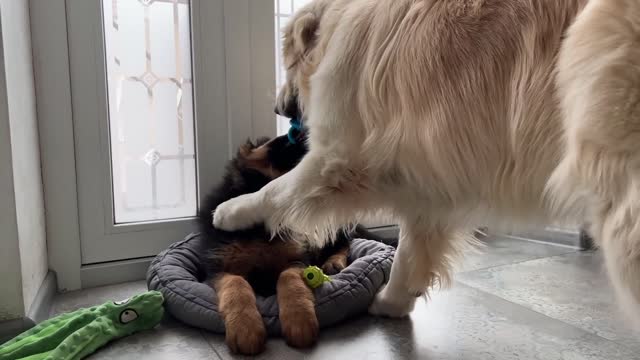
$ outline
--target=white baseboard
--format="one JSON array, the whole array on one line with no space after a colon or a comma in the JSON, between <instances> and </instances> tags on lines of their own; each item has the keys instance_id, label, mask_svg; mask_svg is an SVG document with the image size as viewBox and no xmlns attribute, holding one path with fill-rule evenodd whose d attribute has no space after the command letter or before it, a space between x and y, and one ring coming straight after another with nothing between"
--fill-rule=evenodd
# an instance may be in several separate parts
<instances>
[{"instance_id":1,"label":"white baseboard","mask_svg":"<svg viewBox=\"0 0 640 360\"><path fill-rule=\"evenodd\" d=\"M35 323L28 318L25 317L17 319L0 322L0 345L9 340L10 340L19 334L35 326Z\"/></svg>"},{"instance_id":2,"label":"white baseboard","mask_svg":"<svg viewBox=\"0 0 640 360\"><path fill-rule=\"evenodd\" d=\"M548 243L576 247L580 247L579 231L572 231L568 229L562 229L554 227L548 227L541 229L536 229L518 232L511 232L506 235L508 235L540 241Z\"/></svg>"},{"instance_id":3,"label":"white baseboard","mask_svg":"<svg viewBox=\"0 0 640 360\"><path fill-rule=\"evenodd\" d=\"M49 271L40 287L32 304L27 314L27 317L37 324L49 318L50 310L55 296L57 292L57 282L56 273Z\"/></svg>"},{"instance_id":4,"label":"white baseboard","mask_svg":"<svg viewBox=\"0 0 640 360\"><path fill-rule=\"evenodd\" d=\"M0 322L0 344L11 339L21 333L35 326L36 324L49 318L50 311L54 297L57 292L57 284L55 272L49 271L45 277L41 285L31 306L24 317L17 319L8 321Z\"/></svg>"},{"instance_id":5,"label":"white baseboard","mask_svg":"<svg viewBox=\"0 0 640 360\"><path fill-rule=\"evenodd\" d=\"M142 280L146 278L146 273L153 257L111 262L100 264L82 266L81 271L81 284L83 289L100 286L110 285L125 282Z\"/></svg>"}]
</instances>

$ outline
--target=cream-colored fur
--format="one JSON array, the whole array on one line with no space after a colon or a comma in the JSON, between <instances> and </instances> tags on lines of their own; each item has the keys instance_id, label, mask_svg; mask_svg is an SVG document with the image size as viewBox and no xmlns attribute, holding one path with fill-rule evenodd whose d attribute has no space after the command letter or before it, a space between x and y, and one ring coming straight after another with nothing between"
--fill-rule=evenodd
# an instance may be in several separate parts
<instances>
[{"instance_id":1,"label":"cream-colored fur","mask_svg":"<svg viewBox=\"0 0 640 360\"><path fill-rule=\"evenodd\" d=\"M636 0L590 0L556 0L316 0L296 14L284 33L288 80L277 101L282 109L297 93L310 131L310 152L294 170L267 185L258 193L241 196L221 205L214 214L214 225L233 231L265 220L276 232L283 224L314 239L327 239L340 226L358 219L361 214L381 210L391 211L402 227L399 247L388 285L377 295L370 312L393 316L405 316L413 307L415 295L424 293L428 287L450 281L451 258L465 250L466 241L457 235L478 224L540 224L561 219L590 222L604 250L613 283L631 308L639 309L640 287L640 188L640 2Z\"/></svg>"},{"instance_id":2,"label":"cream-colored fur","mask_svg":"<svg viewBox=\"0 0 640 360\"><path fill-rule=\"evenodd\" d=\"M571 28L563 45L559 60L557 81L563 114L562 123L566 142L562 160L549 181L549 188L560 206L566 206L569 214L578 206L584 206L597 240L603 251L610 278L625 308L638 324L640 315L640 0L592 0Z\"/></svg>"}]
</instances>

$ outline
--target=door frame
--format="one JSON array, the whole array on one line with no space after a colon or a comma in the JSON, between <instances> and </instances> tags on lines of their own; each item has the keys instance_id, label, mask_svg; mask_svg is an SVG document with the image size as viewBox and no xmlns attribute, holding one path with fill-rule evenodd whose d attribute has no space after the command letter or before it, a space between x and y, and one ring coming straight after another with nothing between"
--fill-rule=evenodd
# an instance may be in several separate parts
<instances>
[{"instance_id":1,"label":"door frame","mask_svg":"<svg viewBox=\"0 0 640 360\"><path fill-rule=\"evenodd\" d=\"M276 133L276 124L271 93L275 95L275 50L273 1L255 0L192 0L192 31L193 47L193 71L195 80L194 94L210 94L208 99L196 99L196 121L205 121L200 130L210 135L205 138L199 137L196 146L198 153L214 157L209 166L201 166L198 170L198 182L204 190L219 179L220 173L218 166L231 157L235 148L249 136L265 135L272 136ZM78 0L30 0L31 28L44 187L49 267L57 273L59 289L63 291L133 279L121 277L132 264L145 264L149 259L116 261L106 264L82 266L82 231L78 197L78 192L84 181L78 170L82 164L77 152L76 141L80 135L74 123L74 90L73 85L78 69L70 67L74 57L70 43L76 35L68 15ZM121 271L109 271L113 276L99 272L101 276L97 277L96 267L105 267ZM215 152L211 148L220 143L226 144L227 151ZM130 276L144 278L144 272ZM207 118L223 119L223 121L206 121ZM210 60L207 64L202 61L205 57Z\"/></svg>"}]
</instances>

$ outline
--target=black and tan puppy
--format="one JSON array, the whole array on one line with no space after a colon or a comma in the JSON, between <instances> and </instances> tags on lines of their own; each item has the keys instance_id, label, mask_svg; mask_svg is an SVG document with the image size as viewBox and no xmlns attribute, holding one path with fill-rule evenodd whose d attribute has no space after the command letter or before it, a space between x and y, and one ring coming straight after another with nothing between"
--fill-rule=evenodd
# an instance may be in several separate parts
<instances>
[{"instance_id":1,"label":"black and tan puppy","mask_svg":"<svg viewBox=\"0 0 640 360\"><path fill-rule=\"evenodd\" d=\"M305 266L312 265L320 266L326 274L335 274L346 267L349 248L349 238L371 236L361 226L349 233L343 232L338 236L338 240L320 249L305 248L302 242L276 237L272 239L270 233L262 224L243 231L227 232L214 228L212 224L212 212L220 203L240 195L257 191L272 180L292 169L307 152L304 135L299 133L296 143L291 143L286 135L271 140L264 138L255 143L249 142L242 146L233 160L228 164L224 179L210 194L199 215L202 234L207 236L210 248L204 256L208 266L210 283L217 291L220 311L224 318L226 330L226 342L233 352L245 354L256 354L263 350L266 338L266 333L262 318L256 306L256 294L264 296L276 294L280 311L279 315L283 335L289 345L297 347L306 347L314 344L318 334L318 323L315 313L315 301L313 293L300 276Z\"/></svg>"}]
</instances>

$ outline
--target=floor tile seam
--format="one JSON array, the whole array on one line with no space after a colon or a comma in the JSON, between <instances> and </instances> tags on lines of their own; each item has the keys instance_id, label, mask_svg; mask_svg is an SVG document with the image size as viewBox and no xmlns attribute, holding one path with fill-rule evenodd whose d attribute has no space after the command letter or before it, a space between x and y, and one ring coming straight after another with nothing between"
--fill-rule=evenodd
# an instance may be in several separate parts
<instances>
[{"instance_id":1,"label":"floor tile seam","mask_svg":"<svg viewBox=\"0 0 640 360\"><path fill-rule=\"evenodd\" d=\"M472 285L459 280L455 280L453 284L461 285L468 288L473 289L491 297L493 297L509 303L517 307L522 309L542 316L553 321L559 322L587 334L591 335L608 342L622 347L630 352L635 352L635 350L615 340L607 338L597 334L590 330L580 327L558 318L553 317L531 308L524 305L502 297L500 296L476 287Z\"/></svg>"},{"instance_id":2,"label":"floor tile seam","mask_svg":"<svg viewBox=\"0 0 640 360\"><path fill-rule=\"evenodd\" d=\"M501 236L506 238L511 239L522 241L538 244L551 246L563 248L573 249L579 251L580 247L579 246L569 245L559 243L555 243L550 241L539 240L530 238L524 236L512 235L501 235Z\"/></svg>"},{"instance_id":3,"label":"floor tile seam","mask_svg":"<svg viewBox=\"0 0 640 360\"><path fill-rule=\"evenodd\" d=\"M549 258L549 259L557 257L560 257L579 252L580 251L570 251L568 252L562 253L549 256L542 256L513 262L506 264L494 265L480 268L456 273L455 275L462 275L471 273L479 271L483 271L491 269L516 265L524 264L524 263L536 261Z\"/></svg>"},{"instance_id":4,"label":"floor tile seam","mask_svg":"<svg viewBox=\"0 0 640 360\"><path fill-rule=\"evenodd\" d=\"M209 341L205 335L204 330L200 329L198 329L200 336L213 351L218 358L220 360L224 360L224 359L213 344Z\"/></svg>"}]
</instances>

